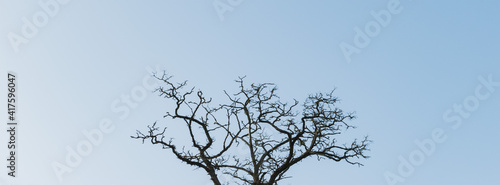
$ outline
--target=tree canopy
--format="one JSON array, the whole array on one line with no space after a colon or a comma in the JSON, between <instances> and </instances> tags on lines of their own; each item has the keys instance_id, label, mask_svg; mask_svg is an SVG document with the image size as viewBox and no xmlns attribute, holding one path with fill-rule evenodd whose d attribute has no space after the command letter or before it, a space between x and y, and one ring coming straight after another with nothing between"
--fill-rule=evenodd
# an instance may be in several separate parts
<instances>
[{"instance_id":1,"label":"tree canopy","mask_svg":"<svg viewBox=\"0 0 500 185\"><path fill-rule=\"evenodd\" d=\"M147 132L138 131L132 138L148 141L170 151L181 161L206 171L214 185L223 185L218 174L224 174L233 177L236 184L255 185L272 185L288 177L286 173L291 167L309 157L332 160L338 162L344 161L354 165L362 165L358 158L369 158L366 154L370 140L366 137L346 143L339 143L337 136L350 128L356 128L347 122L355 118L354 113L347 113L336 106L339 99L333 95L334 91L326 93L318 93L308 96L299 107L299 101L295 100L291 103L282 102L277 94L277 87L271 83L252 84L246 85L243 77L237 78L238 90L235 94L224 91L228 103L214 104L211 98L205 97L201 90L195 91L195 87L188 88L187 81L176 83L171 81L172 76L164 74L154 76L164 84L155 91L161 96L174 103L174 109L166 113L165 118L184 121L186 127L190 145L186 146L181 146L175 143L172 138L167 135L167 126L159 126L156 122L148 127ZM248 152L249 156L241 155L233 151L234 147L242 147Z\"/></svg>"}]
</instances>

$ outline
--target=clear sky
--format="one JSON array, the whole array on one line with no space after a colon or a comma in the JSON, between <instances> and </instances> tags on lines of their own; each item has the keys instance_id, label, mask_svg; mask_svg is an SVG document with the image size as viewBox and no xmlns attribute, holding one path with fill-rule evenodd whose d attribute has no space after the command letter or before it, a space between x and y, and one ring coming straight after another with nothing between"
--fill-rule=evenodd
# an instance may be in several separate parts
<instances>
[{"instance_id":1,"label":"clear sky","mask_svg":"<svg viewBox=\"0 0 500 185\"><path fill-rule=\"evenodd\" d=\"M369 135L374 142L371 146L370 159L361 161L366 165L361 167L330 161L309 159L292 168L289 173L293 178L282 181L283 185L319 184L385 185L394 184L416 185L467 184L498 185L500 166L499 152L500 108L500 1L489 0L481 1L382 0L372 1L297 1L208 0L158 1L37 0L15 1L0 0L0 27L1 111L2 129L7 129L7 71L17 73L18 116L18 166L16 179L7 176L7 168L1 167L0 184L24 185L35 184L87 185L130 184L170 184L209 185L210 181L206 173L180 162L170 152L128 137L152 122L169 123L162 117L171 105L150 91L156 82L148 79L153 69L166 70L178 80L185 80L222 102L223 89L235 89L234 79L245 74L249 82L275 82L283 99L304 101L308 94L336 89L336 96L343 100L339 106L347 111L356 111L358 118L352 122L358 129L347 132L346 136ZM3 131L1 135L0 157L7 159L7 132ZM85 155L69 164L67 160L79 147ZM88 139L87 134L101 132L103 139ZM62 167L66 170L58 174L54 166Z\"/></svg>"}]
</instances>

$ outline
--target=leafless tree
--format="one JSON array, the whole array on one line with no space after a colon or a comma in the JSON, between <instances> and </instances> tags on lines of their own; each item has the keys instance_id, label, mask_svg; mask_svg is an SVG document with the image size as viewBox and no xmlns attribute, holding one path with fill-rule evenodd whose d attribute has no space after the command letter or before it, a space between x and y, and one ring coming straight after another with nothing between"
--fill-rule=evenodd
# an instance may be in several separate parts
<instances>
[{"instance_id":1,"label":"leafless tree","mask_svg":"<svg viewBox=\"0 0 500 185\"><path fill-rule=\"evenodd\" d=\"M177 83L171 82L171 76L164 74L154 76L165 85L157 89L158 95L175 102L175 110L166 113L165 117L174 120L182 120L185 124L191 146L179 146L174 143L172 137L167 139L166 128L158 126L156 122L148 127L147 132L137 131L136 135L130 137L155 144L161 145L163 149L168 149L181 161L206 171L215 185L223 185L218 174L224 174L233 177L236 184L255 185L275 185L281 180L287 178L286 173L291 167L309 157L316 157L320 159L328 159L338 162L344 161L351 164L360 165L359 158L368 158L365 153L370 142L367 137L347 143L339 143L337 136L349 128L355 128L346 122L355 118L354 113L345 113L335 105L340 100L333 96L333 92L310 95L302 105L302 111L296 111L300 102L296 100L290 104L281 102L277 94L277 88L273 83L251 84L248 88L244 83L244 77L240 77L237 81L239 88L235 94L224 91L229 103L216 105L211 105L212 99L204 96L201 90L195 91L195 87L186 89L188 82ZM243 146L250 154L247 158L230 149Z\"/></svg>"}]
</instances>

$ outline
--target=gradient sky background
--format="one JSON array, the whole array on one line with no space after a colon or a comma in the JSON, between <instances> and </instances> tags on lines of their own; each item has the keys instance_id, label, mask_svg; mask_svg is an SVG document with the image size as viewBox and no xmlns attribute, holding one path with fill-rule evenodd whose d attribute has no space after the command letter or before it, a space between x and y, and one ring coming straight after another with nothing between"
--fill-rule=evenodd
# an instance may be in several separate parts
<instances>
[{"instance_id":1,"label":"gradient sky background","mask_svg":"<svg viewBox=\"0 0 500 185\"><path fill-rule=\"evenodd\" d=\"M500 184L499 134L500 126L500 87L495 87L489 98L480 101L479 107L466 118L459 129L452 129L452 125L443 118L443 113L473 94L481 83L478 78L492 75L493 81L500 81L500 1L461 1L401 0L402 13L392 15L391 22L358 54L353 54L351 62L347 62L338 45L342 42L353 44L355 26L362 28L374 19L369 12L386 10L389 1L255 1L245 0L224 15L223 22L218 16L212 1L185 0L181 1L121 1L73 0L63 6L35 36L15 52L8 38L9 33L21 34L24 16L32 21L32 16L43 10L39 5L39 0L14 1L0 0L0 26L1 98L1 121L6 122L6 76L8 70L18 73L19 121L18 178L12 179L6 175L6 168L1 168L0 184L25 185L32 184L95 185L120 184L172 184L207 185L211 183L205 172L182 163L166 150L128 138L138 129L142 130L155 121L167 123L162 117L171 105L167 101L148 91L147 97L132 108L127 116L112 110L112 104L141 86L143 78L151 74L146 68L166 70L177 80L184 80L223 102L223 89L234 90L234 79L245 74L248 82L275 82L278 86L281 97L285 100L297 99L302 102L308 94L327 91L337 87L336 95L342 99L340 107L347 111L356 111L358 118L351 123L359 127L345 134L350 137L369 135L374 142L371 146L370 159L361 161L366 165L361 167L327 161L306 160L290 170L288 174L294 177L279 184L288 185L319 184L386 185L385 172L397 173L400 155L405 158L420 148L413 141L430 138L433 129L442 128L448 138L404 181L406 185L474 184L495 185ZM68 146L73 148L86 138L81 131L98 128L101 119L110 119L115 127L72 172L63 175L63 181L59 182L51 166L55 162L64 163ZM6 158L7 150L3 143L0 149L2 158ZM6 132L1 133L0 143L7 142Z\"/></svg>"}]
</instances>

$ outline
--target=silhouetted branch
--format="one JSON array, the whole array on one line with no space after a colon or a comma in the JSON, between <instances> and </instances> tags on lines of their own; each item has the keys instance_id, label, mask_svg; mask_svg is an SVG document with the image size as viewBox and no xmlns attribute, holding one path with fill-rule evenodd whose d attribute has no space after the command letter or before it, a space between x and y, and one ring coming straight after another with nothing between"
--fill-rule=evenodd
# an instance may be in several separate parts
<instances>
[{"instance_id":1,"label":"silhouetted branch","mask_svg":"<svg viewBox=\"0 0 500 185\"><path fill-rule=\"evenodd\" d=\"M248 88L244 83L244 77L238 77L239 91L233 94L223 91L230 102L213 107L210 105L213 99L204 97L202 90L194 91L194 87L184 92L188 82L174 83L170 81L171 77L165 74L154 77L163 82L164 86L157 89L159 95L174 102L175 106L173 113L167 112L164 117L184 121L193 148L179 151L171 138L168 142L164 141L166 128L160 129L155 123L149 127L146 135L139 131L132 138L151 141L152 144L162 145L164 149L170 149L177 158L186 163L203 169L208 173L215 185L221 185L217 172L233 177L238 183L254 185L272 185L283 179L288 178L285 174L292 166L309 157L315 156L319 159L329 159L336 162L345 161L350 164L357 165L363 165L354 159L369 158L365 154L371 141L366 137L360 141L355 140L348 144L338 143L334 137L353 127L346 122L355 119L354 113L345 113L335 105L340 100L332 95L334 91L325 94L321 93L309 96L303 104L303 108L300 114L295 111L300 103L296 100L291 104L281 102L275 85L271 83L251 84ZM248 159L234 152L231 148L244 146L250 155ZM216 143L215 135L221 140ZM225 116L220 116L218 112L225 113Z\"/></svg>"}]
</instances>

